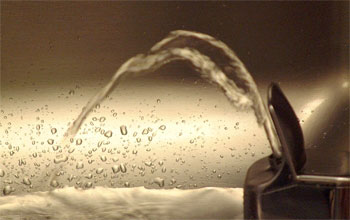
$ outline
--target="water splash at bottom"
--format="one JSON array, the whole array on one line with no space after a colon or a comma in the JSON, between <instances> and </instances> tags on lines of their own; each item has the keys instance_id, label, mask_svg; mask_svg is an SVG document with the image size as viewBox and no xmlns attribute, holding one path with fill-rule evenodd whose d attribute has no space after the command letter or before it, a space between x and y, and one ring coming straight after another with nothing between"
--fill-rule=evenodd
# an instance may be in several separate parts
<instances>
[{"instance_id":1,"label":"water splash at bottom","mask_svg":"<svg viewBox=\"0 0 350 220\"><path fill-rule=\"evenodd\" d=\"M154 220L207 219L243 219L243 189L239 188L228 188L210 187L190 190L172 189L147 189L143 187L129 188L114 188L98 187L86 190L78 189L71 187L64 188L46 192L38 192L22 195L17 195L0 197L0 219L10 220L24 219L29 220L52 219L69 220L67 219L88 220L96 219L117 220L121 219L126 220Z\"/></svg>"}]
</instances>

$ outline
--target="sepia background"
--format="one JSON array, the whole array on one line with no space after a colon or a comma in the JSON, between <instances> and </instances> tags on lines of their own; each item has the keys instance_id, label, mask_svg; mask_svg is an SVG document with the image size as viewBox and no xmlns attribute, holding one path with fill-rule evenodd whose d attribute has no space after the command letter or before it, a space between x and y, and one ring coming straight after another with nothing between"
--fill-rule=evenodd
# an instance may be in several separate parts
<instances>
[{"instance_id":1,"label":"sepia background","mask_svg":"<svg viewBox=\"0 0 350 220\"><path fill-rule=\"evenodd\" d=\"M58 151L57 146L68 126L79 114L88 100L102 88L125 61L136 54L145 53L171 31L181 29L206 33L222 41L235 51L251 73L265 102L268 84L278 82L291 102L303 126L307 147L332 145L340 149L348 149L348 130L349 18L349 2L182 2L173 2L61 1L48 2L16 1L1 1L1 72L0 167L0 188L8 184L15 185L16 193L49 189L46 183L54 167L53 158ZM203 80L186 64L178 62L168 64L153 73L137 77L127 77L88 119L73 142L75 152L64 167L59 180L60 185L81 185L91 181L95 185L160 187L152 181L158 177L165 179L165 187L190 188L208 186L242 187L247 169L255 161L271 153L265 133L257 124L252 111L243 112L233 108L219 89ZM114 174L112 166L124 164L128 171ZM127 126L127 135L120 134L121 125ZM112 137L106 137L106 131L113 131ZM31 184L23 183L25 178L30 178ZM84 164L83 169L77 169L78 164Z\"/></svg>"}]
</instances>

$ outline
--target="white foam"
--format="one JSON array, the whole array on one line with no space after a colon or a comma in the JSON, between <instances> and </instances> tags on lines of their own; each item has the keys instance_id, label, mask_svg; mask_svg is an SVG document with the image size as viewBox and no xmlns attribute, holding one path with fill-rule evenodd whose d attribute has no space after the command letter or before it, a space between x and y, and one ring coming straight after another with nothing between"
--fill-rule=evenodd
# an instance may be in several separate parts
<instances>
[{"instance_id":1,"label":"white foam","mask_svg":"<svg viewBox=\"0 0 350 220\"><path fill-rule=\"evenodd\" d=\"M241 219L243 211L243 190L240 188L224 188L210 187L190 190L170 189L145 189L144 187L128 188L112 188L98 187L86 190L76 189L72 187L65 188L47 192L38 192L22 195L0 197L0 219L73 219L106 219L115 220L148 219L152 220L181 219Z\"/></svg>"}]
</instances>

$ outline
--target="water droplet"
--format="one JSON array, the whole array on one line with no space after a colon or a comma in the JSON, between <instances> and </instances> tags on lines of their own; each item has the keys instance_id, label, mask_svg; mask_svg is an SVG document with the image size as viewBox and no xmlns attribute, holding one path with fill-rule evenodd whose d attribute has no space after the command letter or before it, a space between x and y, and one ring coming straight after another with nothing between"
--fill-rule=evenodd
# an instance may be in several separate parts
<instances>
[{"instance_id":1,"label":"water droplet","mask_svg":"<svg viewBox=\"0 0 350 220\"><path fill-rule=\"evenodd\" d=\"M108 131L103 135L108 138L112 137L112 133L113 135L112 131L108 130L110 131Z\"/></svg>"},{"instance_id":2,"label":"water droplet","mask_svg":"<svg viewBox=\"0 0 350 220\"><path fill-rule=\"evenodd\" d=\"M152 141L152 136L149 136L148 139L150 141Z\"/></svg>"},{"instance_id":3,"label":"water droplet","mask_svg":"<svg viewBox=\"0 0 350 220\"><path fill-rule=\"evenodd\" d=\"M127 127L125 125L121 125L123 126L120 126L120 130L122 135L127 135Z\"/></svg>"},{"instance_id":4,"label":"water droplet","mask_svg":"<svg viewBox=\"0 0 350 220\"><path fill-rule=\"evenodd\" d=\"M76 92L72 89L70 90L69 91L69 95L74 95L75 93Z\"/></svg>"},{"instance_id":5,"label":"water droplet","mask_svg":"<svg viewBox=\"0 0 350 220\"><path fill-rule=\"evenodd\" d=\"M76 145L81 145L82 143L82 139L80 138L76 140Z\"/></svg>"},{"instance_id":6,"label":"water droplet","mask_svg":"<svg viewBox=\"0 0 350 220\"><path fill-rule=\"evenodd\" d=\"M148 134L148 129L144 129L142 132L143 136L144 135Z\"/></svg>"},{"instance_id":7,"label":"water droplet","mask_svg":"<svg viewBox=\"0 0 350 220\"><path fill-rule=\"evenodd\" d=\"M164 187L165 182L164 179L160 178L161 177L157 177L153 180L155 184L156 183L159 187Z\"/></svg>"},{"instance_id":8,"label":"water droplet","mask_svg":"<svg viewBox=\"0 0 350 220\"><path fill-rule=\"evenodd\" d=\"M100 158L102 162L105 162L107 159L108 158L104 155L100 155Z\"/></svg>"},{"instance_id":9,"label":"water droplet","mask_svg":"<svg viewBox=\"0 0 350 220\"><path fill-rule=\"evenodd\" d=\"M92 186L92 182L86 182L85 184L85 188L91 188Z\"/></svg>"},{"instance_id":10,"label":"water droplet","mask_svg":"<svg viewBox=\"0 0 350 220\"><path fill-rule=\"evenodd\" d=\"M141 142L141 138L137 138L136 140L139 144Z\"/></svg>"},{"instance_id":11,"label":"water droplet","mask_svg":"<svg viewBox=\"0 0 350 220\"><path fill-rule=\"evenodd\" d=\"M54 160L54 163L57 164L64 162L66 162L68 160L68 156L64 156L60 155L61 156L57 156Z\"/></svg>"},{"instance_id":12,"label":"water droplet","mask_svg":"<svg viewBox=\"0 0 350 220\"><path fill-rule=\"evenodd\" d=\"M166 172L166 168L164 166L162 169L163 174L164 173Z\"/></svg>"},{"instance_id":13,"label":"water droplet","mask_svg":"<svg viewBox=\"0 0 350 220\"><path fill-rule=\"evenodd\" d=\"M124 185L126 187L130 187L130 183L129 182L125 182Z\"/></svg>"},{"instance_id":14,"label":"water droplet","mask_svg":"<svg viewBox=\"0 0 350 220\"><path fill-rule=\"evenodd\" d=\"M126 166L122 163L120 165L120 170L122 173L126 173L127 171L127 170Z\"/></svg>"},{"instance_id":15,"label":"water droplet","mask_svg":"<svg viewBox=\"0 0 350 220\"><path fill-rule=\"evenodd\" d=\"M115 164L112 168L113 173L118 173L120 171L120 167L116 165Z\"/></svg>"},{"instance_id":16,"label":"water droplet","mask_svg":"<svg viewBox=\"0 0 350 220\"><path fill-rule=\"evenodd\" d=\"M145 164L145 165L149 167L150 167L154 164L150 161L147 161L143 163Z\"/></svg>"},{"instance_id":17,"label":"water droplet","mask_svg":"<svg viewBox=\"0 0 350 220\"><path fill-rule=\"evenodd\" d=\"M4 195L8 195L16 190L12 187L8 185L4 187L3 192Z\"/></svg>"},{"instance_id":18,"label":"water droplet","mask_svg":"<svg viewBox=\"0 0 350 220\"><path fill-rule=\"evenodd\" d=\"M76 169L80 169L84 168L84 166L83 162L78 162L76 165Z\"/></svg>"},{"instance_id":19,"label":"water droplet","mask_svg":"<svg viewBox=\"0 0 350 220\"><path fill-rule=\"evenodd\" d=\"M1 169L0 170L0 177L4 177L5 175L5 171Z\"/></svg>"},{"instance_id":20,"label":"water droplet","mask_svg":"<svg viewBox=\"0 0 350 220\"><path fill-rule=\"evenodd\" d=\"M51 131L52 134L54 134L58 131L57 130L56 128L52 128Z\"/></svg>"},{"instance_id":21,"label":"water droplet","mask_svg":"<svg viewBox=\"0 0 350 220\"><path fill-rule=\"evenodd\" d=\"M162 125L158 128L161 130L165 130L166 128L166 126L164 125Z\"/></svg>"},{"instance_id":22,"label":"water droplet","mask_svg":"<svg viewBox=\"0 0 350 220\"><path fill-rule=\"evenodd\" d=\"M96 174L100 174L105 170L103 168L99 168L96 170Z\"/></svg>"},{"instance_id":23,"label":"water droplet","mask_svg":"<svg viewBox=\"0 0 350 220\"><path fill-rule=\"evenodd\" d=\"M70 183L75 177L71 174L67 179Z\"/></svg>"},{"instance_id":24,"label":"water droplet","mask_svg":"<svg viewBox=\"0 0 350 220\"><path fill-rule=\"evenodd\" d=\"M49 145L52 145L54 142L54 140L52 139L48 139L47 141Z\"/></svg>"},{"instance_id":25,"label":"water droplet","mask_svg":"<svg viewBox=\"0 0 350 220\"><path fill-rule=\"evenodd\" d=\"M57 151L59 148L59 146L57 145L53 146L52 145L52 149L55 151Z\"/></svg>"},{"instance_id":26,"label":"water droplet","mask_svg":"<svg viewBox=\"0 0 350 220\"><path fill-rule=\"evenodd\" d=\"M160 104L161 102L161 100L159 99L157 99L157 103Z\"/></svg>"},{"instance_id":27,"label":"water droplet","mask_svg":"<svg viewBox=\"0 0 350 220\"><path fill-rule=\"evenodd\" d=\"M52 180L50 183L51 188L52 187L56 187L55 188L59 186L59 184L56 180Z\"/></svg>"},{"instance_id":28,"label":"water droplet","mask_svg":"<svg viewBox=\"0 0 350 220\"><path fill-rule=\"evenodd\" d=\"M36 130L40 130L40 125L38 123L36 126Z\"/></svg>"},{"instance_id":29,"label":"water droplet","mask_svg":"<svg viewBox=\"0 0 350 220\"><path fill-rule=\"evenodd\" d=\"M26 178L23 178L23 183L26 185L31 185L31 182L29 178L28 177L24 177Z\"/></svg>"},{"instance_id":30,"label":"water droplet","mask_svg":"<svg viewBox=\"0 0 350 220\"><path fill-rule=\"evenodd\" d=\"M176 183L176 179L172 178L170 181L171 186L172 185Z\"/></svg>"},{"instance_id":31,"label":"water droplet","mask_svg":"<svg viewBox=\"0 0 350 220\"><path fill-rule=\"evenodd\" d=\"M100 122L103 122L107 119L105 117L100 117Z\"/></svg>"},{"instance_id":32,"label":"water droplet","mask_svg":"<svg viewBox=\"0 0 350 220\"><path fill-rule=\"evenodd\" d=\"M113 117L116 117L117 115L117 113L113 113Z\"/></svg>"}]
</instances>

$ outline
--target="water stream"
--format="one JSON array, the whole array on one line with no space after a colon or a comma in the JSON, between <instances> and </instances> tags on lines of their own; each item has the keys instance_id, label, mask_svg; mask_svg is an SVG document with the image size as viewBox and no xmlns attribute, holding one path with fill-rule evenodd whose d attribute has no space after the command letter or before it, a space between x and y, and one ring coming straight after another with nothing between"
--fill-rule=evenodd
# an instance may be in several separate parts
<instances>
[{"instance_id":1,"label":"water stream","mask_svg":"<svg viewBox=\"0 0 350 220\"><path fill-rule=\"evenodd\" d=\"M133 74L137 75L142 73L154 71L160 67L170 62L177 60L182 60L188 62L196 71L203 78L220 87L234 107L244 110L249 108L253 109L259 125L263 126L272 149L273 153L278 157L280 156L279 144L275 129L269 116L253 79L244 65L231 49L222 42L208 35L190 31L178 30L172 32L165 38L153 46L148 53L136 55L124 63L117 71L109 82L89 101L80 114L67 131L61 145L68 149L70 146L69 140L75 136L84 121L93 109L106 98L121 81L123 76ZM57 154L55 161L56 164L67 161L68 157L66 151L61 152L63 153ZM50 182L54 180L55 175L51 175Z\"/></svg>"}]
</instances>

